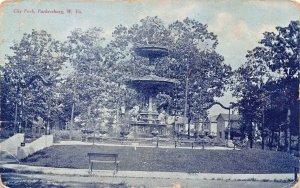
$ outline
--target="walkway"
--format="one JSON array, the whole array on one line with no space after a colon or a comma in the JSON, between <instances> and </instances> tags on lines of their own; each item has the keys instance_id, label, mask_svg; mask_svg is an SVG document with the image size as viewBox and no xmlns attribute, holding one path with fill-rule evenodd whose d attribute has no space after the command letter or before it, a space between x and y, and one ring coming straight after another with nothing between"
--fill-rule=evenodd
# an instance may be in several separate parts
<instances>
[{"instance_id":1,"label":"walkway","mask_svg":"<svg viewBox=\"0 0 300 188\"><path fill-rule=\"evenodd\" d=\"M267 181L271 181L284 180L285 181L293 179L294 175L290 173L278 174L226 174L204 173L193 173L193 174L178 172L162 172L140 171L120 171L114 176L112 170L93 170L93 176L102 177L109 177L132 178L154 178L158 179L160 178L171 179L175 177L178 179L204 180L252 180ZM12 169L19 173L26 173L30 172L35 173L52 174L59 175L82 176L88 176L88 169L81 169L59 168L47 167L33 166L14 164L3 164L2 166L3 168Z\"/></svg>"},{"instance_id":2,"label":"walkway","mask_svg":"<svg viewBox=\"0 0 300 188\"><path fill-rule=\"evenodd\" d=\"M75 176L63 175L41 174L21 174L23 175L15 174L6 174L9 176L15 178L22 178L22 182L27 179L32 181L30 182L42 182L46 181L46 182L62 186L79 188L86 187L91 187L95 188L100 187L109 187L102 184L116 185L120 184L122 185L127 185L122 187L127 188L131 187L138 188L175 188L175 184L177 185L176 188L209 188L213 187L230 188L234 187L243 188L291 188L291 183L278 182L266 181L234 181L212 180L184 179L179 179L175 177L170 179L162 178L134 178L112 177L108 177L88 176ZM21 181L17 179L16 181Z\"/></svg>"},{"instance_id":3,"label":"walkway","mask_svg":"<svg viewBox=\"0 0 300 188\"><path fill-rule=\"evenodd\" d=\"M114 146L131 147L140 148L138 147L149 148L155 148L156 146L155 144L151 145L140 145L137 141L136 143L134 142L128 143L124 142L123 144L119 144L101 143L96 143L93 145L102 146ZM62 141L58 143L54 143L54 145L92 145L94 144L89 142L73 141ZM233 150L233 148L224 147L218 146L205 146L205 150ZM160 145L157 147L161 148L165 148L169 149L171 148L175 148L175 146L173 145ZM184 146L177 146L176 150L177 149L192 149L191 145L190 147ZM193 149L202 149L202 146L196 145ZM238 150L240 149L235 149Z\"/></svg>"}]
</instances>

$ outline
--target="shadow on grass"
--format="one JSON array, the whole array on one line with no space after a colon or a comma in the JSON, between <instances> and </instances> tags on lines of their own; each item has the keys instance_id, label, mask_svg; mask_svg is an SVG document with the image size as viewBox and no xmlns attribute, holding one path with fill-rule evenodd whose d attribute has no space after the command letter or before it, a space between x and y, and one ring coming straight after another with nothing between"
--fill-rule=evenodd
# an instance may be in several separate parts
<instances>
[{"instance_id":1,"label":"shadow on grass","mask_svg":"<svg viewBox=\"0 0 300 188\"><path fill-rule=\"evenodd\" d=\"M39 158L48 158L47 154L46 156L46 152L45 150L41 150L34 153L35 154L30 155L27 157L21 160L20 162L25 162L23 163L30 162L35 162L39 160Z\"/></svg>"}]
</instances>

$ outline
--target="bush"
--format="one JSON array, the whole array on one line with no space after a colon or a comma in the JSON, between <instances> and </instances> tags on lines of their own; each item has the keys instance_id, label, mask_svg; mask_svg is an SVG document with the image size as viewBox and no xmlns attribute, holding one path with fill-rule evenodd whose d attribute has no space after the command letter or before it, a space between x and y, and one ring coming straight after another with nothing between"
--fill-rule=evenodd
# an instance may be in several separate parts
<instances>
[{"instance_id":1,"label":"bush","mask_svg":"<svg viewBox=\"0 0 300 188\"><path fill-rule=\"evenodd\" d=\"M55 142L67 140L70 140L70 135L72 139L72 140L81 141L82 135L80 131L78 130L72 130L74 131L66 130L61 130L57 131L53 131L54 141Z\"/></svg>"}]
</instances>

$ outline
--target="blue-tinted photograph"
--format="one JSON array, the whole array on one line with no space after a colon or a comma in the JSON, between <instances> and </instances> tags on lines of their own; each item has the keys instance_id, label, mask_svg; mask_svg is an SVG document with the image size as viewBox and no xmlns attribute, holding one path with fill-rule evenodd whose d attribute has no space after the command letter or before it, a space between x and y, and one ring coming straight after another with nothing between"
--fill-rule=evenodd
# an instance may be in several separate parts
<instances>
[{"instance_id":1,"label":"blue-tinted photograph","mask_svg":"<svg viewBox=\"0 0 300 188\"><path fill-rule=\"evenodd\" d=\"M86 188L207 188L215 187L226 188L236 187L241 188L300 188L299 160L300 90L299 84L300 48L300 1L222 0L111 0L13 1L7 0L1 2L0 12L0 188L41 188L45 187L63 188L67 187Z\"/></svg>"}]
</instances>

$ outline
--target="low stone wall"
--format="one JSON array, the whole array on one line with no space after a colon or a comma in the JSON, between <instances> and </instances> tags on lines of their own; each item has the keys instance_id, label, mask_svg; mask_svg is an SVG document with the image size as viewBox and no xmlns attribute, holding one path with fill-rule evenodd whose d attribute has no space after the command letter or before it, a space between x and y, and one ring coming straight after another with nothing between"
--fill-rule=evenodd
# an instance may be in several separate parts
<instances>
[{"instance_id":1,"label":"low stone wall","mask_svg":"<svg viewBox=\"0 0 300 188\"><path fill-rule=\"evenodd\" d=\"M20 133L16 134L0 143L0 145L1 151L5 151L11 154L12 155L17 156L18 147L19 147L24 140L24 135L23 133Z\"/></svg>"},{"instance_id":2,"label":"low stone wall","mask_svg":"<svg viewBox=\"0 0 300 188\"><path fill-rule=\"evenodd\" d=\"M23 147L18 147L17 156L18 160L23 159L32 154L36 152L45 148L53 145L53 135L43 135L43 136L36 140L30 143L25 143L27 144Z\"/></svg>"}]
</instances>

